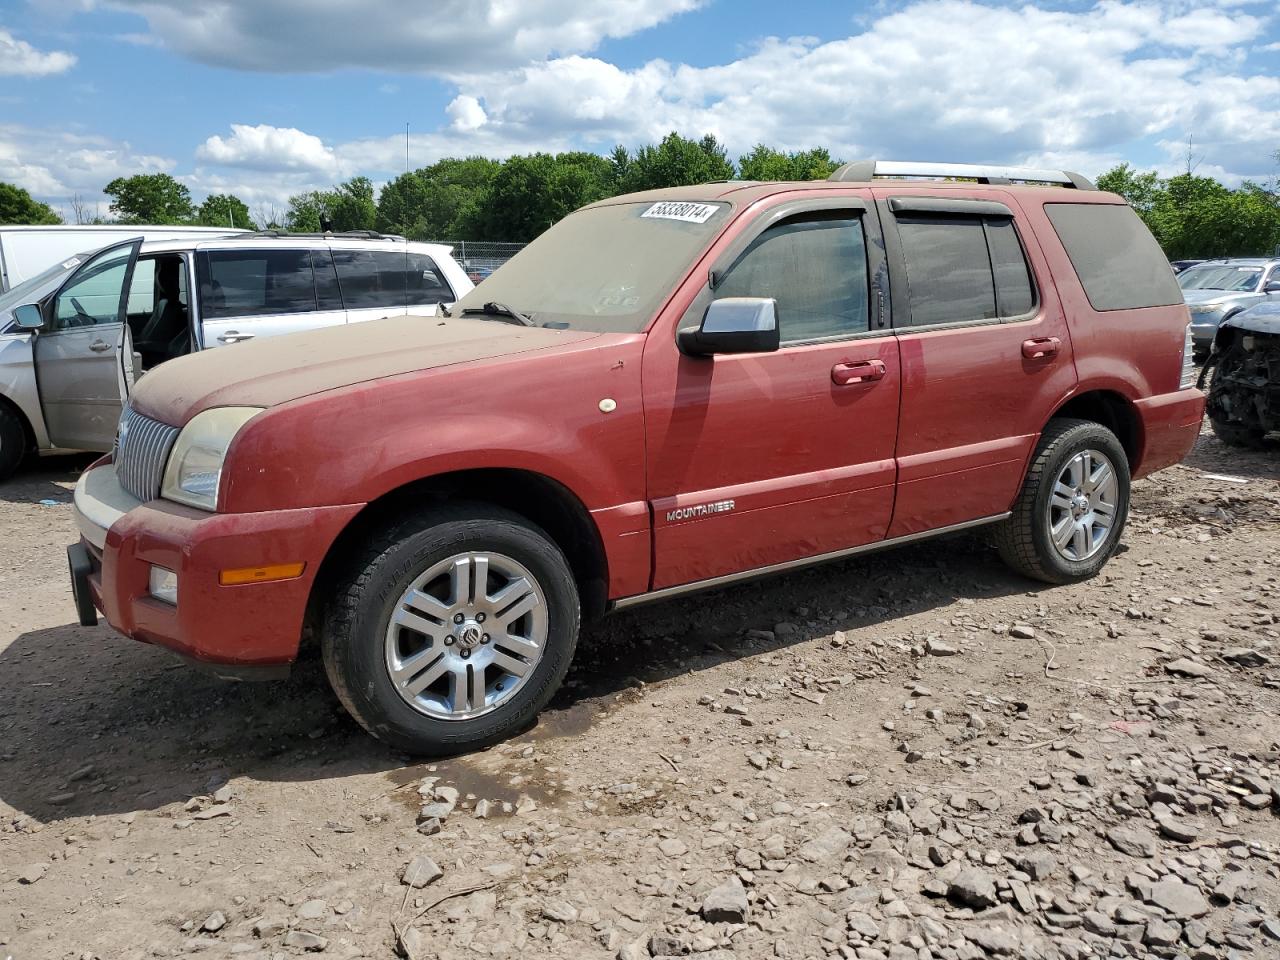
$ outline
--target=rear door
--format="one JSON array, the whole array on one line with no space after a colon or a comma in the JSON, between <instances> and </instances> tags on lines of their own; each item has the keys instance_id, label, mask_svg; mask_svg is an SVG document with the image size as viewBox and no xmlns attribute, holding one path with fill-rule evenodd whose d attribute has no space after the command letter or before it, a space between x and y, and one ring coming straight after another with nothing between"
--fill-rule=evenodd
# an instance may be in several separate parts
<instances>
[{"instance_id":1,"label":"rear door","mask_svg":"<svg viewBox=\"0 0 1280 960\"><path fill-rule=\"evenodd\" d=\"M347 322L358 322L407 315L407 287L408 253L406 249L384 250L334 246L332 253L347 314Z\"/></svg>"},{"instance_id":2,"label":"rear door","mask_svg":"<svg viewBox=\"0 0 1280 960\"><path fill-rule=\"evenodd\" d=\"M665 317L648 335L644 358L645 408L649 488L654 524L654 590L706 580L850 548L883 539L890 520L894 488L894 454L899 398L898 347L882 305L883 258L876 215L863 200L851 198L783 203L760 214L716 256L714 288L698 276L699 293L677 322ZM682 355L675 341L675 327L698 324L710 300L721 297L775 298L781 343L777 352L696 357Z\"/></svg>"},{"instance_id":3,"label":"rear door","mask_svg":"<svg viewBox=\"0 0 1280 960\"><path fill-rule=\"evenodd\" d=\"M913 195L911 186L876 189L892 279L893 321L902 357L902 399L898 445L898 489L889 538L988 518L1008 511L1022 482L1028 458L1043 425L1076 382L1068 327L1038 244L1008 194L995 193L985 200Z\"/></svg>"},{"instance_id":4,"label":"rear door","mask_svg":"<svg viewBox=\"0 0 1280 960\"><path fill-rule=\"evenodd\" d=\"M441 304L451 304L457 300L457 294L452 289L444 274L431 256L422 253L408 252L406 259L407 312L411 315L434 316L439 314Z\"/></svg>"},{"instance_id":5,"label":"rear door","mask_svg":"<svg viewBox=\"0 0 1280 960\"><path fill-rule=\"evenodd\" d=\"M258 338L346 323L346 314L334 291L333 273L326 249L275 246L247 248L237 246L202 250L196 255L202 347L208 349ZM320 268L313 267L313 260L319 262Z\"/></svg>"},{"instance_id":6,"label":"rear door","mask_svg":"<svg viewBox=\"0 0 1280 960\"><path fill-rule=\"evenodd\" d=\"M142 238L138 238L104 248L82 264L44 305L45 326L34 338L33 353L41 407L51 443L59 447L89 450L107 450L111 446L122 407L123 350L133 348L125 343L127 300Z\"/></svg>"}]
</instances>

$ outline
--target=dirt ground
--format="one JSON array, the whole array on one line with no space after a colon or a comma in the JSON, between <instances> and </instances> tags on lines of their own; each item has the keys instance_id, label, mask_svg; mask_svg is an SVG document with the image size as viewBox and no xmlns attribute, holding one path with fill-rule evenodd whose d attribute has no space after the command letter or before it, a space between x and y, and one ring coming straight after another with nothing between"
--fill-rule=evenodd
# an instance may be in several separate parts
<instances>
[{"instance_id":1,"label":"dirt ground","mask_svg":"<svg viewBox=\"0 0 1280 960\"><path fill-rule=\"evenodd\" d=\"M340 710L312 656L282 682L232 685L197 673L163 651L75 624L62 547L74 538L68 503L79 459L50 460L0 490L0 958L287 957L645 957L649 956L927 958L1136 956L1263 957L1280 955L1280 825L1280 451L1235 452L1204 435L1186 464L1137 483L1123 550L1095 581L1054 589L1010 575L979 536L956 537L618 615L585 633L569 683L533 730L500 747L446 762L418 765L369 740Z\"/></svg>"}]
</instances>

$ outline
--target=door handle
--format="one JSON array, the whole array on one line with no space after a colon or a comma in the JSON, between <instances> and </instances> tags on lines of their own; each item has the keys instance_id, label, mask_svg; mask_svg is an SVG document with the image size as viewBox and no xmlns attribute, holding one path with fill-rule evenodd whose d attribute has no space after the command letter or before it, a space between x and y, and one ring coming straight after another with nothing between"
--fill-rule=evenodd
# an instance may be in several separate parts
<instances>
[{"instance_id":1,"label":"door handle","mask_svg":"<svg viewBox=\"0 0 1280 960\"><path fill-rule=\"evenodd\" d=\"M89 349L95 352L104 352L111 349L111 345L101 339L98 339L89 344Z\"/></svg>"},{"instance_id":2,"label":"door handle","mask_svg":"<svg viewBox=\"0 0 1280 960\"><path fill-rule=\"evenodd\" d=\"M229 344L245 341L253 339L255 335L250 333L243 334L233 330L229 330L216 338L220 343Z\"/></svg>"},{"instance_id":3,"label":"door handle","mask_svg":"<svg viewBox=\"0 0 1280 960\"><path fill-rule=\"evenodd\" d=\"M839 363L832 368L831 375L832 381L838 385L849 385L877 381L883 378L886 372L886 367L884 362L878 359L864 361Z\"/></svg>"},{"instance_id":4,"label":"door handle","mask_svg":"<svg viewBox=\"0 0 1280 960\"><path fill-rule=\"evenodd\" d=\"M1060 339L1056 337L1046 337L1025 340L1022 344L1021 350L1024 358L1035 359L1050 358L1056 356L1061 345Z\"/></svg>"}]
</instances>

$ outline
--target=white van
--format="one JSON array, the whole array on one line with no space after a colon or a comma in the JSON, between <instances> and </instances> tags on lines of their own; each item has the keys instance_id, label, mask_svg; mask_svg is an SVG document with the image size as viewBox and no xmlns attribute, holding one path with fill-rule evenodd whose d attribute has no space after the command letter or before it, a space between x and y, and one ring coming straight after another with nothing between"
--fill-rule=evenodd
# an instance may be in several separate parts
<instances>
[{"instance_id":1,"label":"white van","mask_svg":"<svg viewBox=\"0 0 1280 960\"><path fill-rule=\"evenodd\" d=\"M121 410L134 379L159 364L182 355L290 332L405 315L433 316L474 287L452 256L450 246L412 242L369 232L289 235L266 232L221 237L144 242L139 238L69 257L53 269L0 297L0 482L10 476L30 453L63 450L105 451L111 448Z\"/></svg>"},{"instance_id":2,"label":"white van","mask_svg":"<svg viewBox=\"0 0 1280 960\"><path fill-rule=\"evenodd\" d=\"M83 251L99 249L122 240L138 237L148 240L189 239L209 239L248 231L219 227L125 225L63 225L41 226L3 225L0 229L0 294L41 273L54 264Z\"/></svg>"}]
</instances>

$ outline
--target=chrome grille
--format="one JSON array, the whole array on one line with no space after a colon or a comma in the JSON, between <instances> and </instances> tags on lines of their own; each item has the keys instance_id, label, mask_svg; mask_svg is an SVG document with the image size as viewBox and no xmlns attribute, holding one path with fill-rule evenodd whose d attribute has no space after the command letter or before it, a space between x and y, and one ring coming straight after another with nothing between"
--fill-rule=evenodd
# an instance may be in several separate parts
<instances>
[{"instance_id":1,"label":"chrome grille","mask_svg":"<svg viewBox=\"0 0 1280 960\"><path fill-rule=\"evenodd\" d=\"M122 417L114 451L116 474L121 486L134 497L145 502L159 497L163 475L170 451L179 433L179 428L162 423L127 408Z\"/></svg>"}]
</instances>

